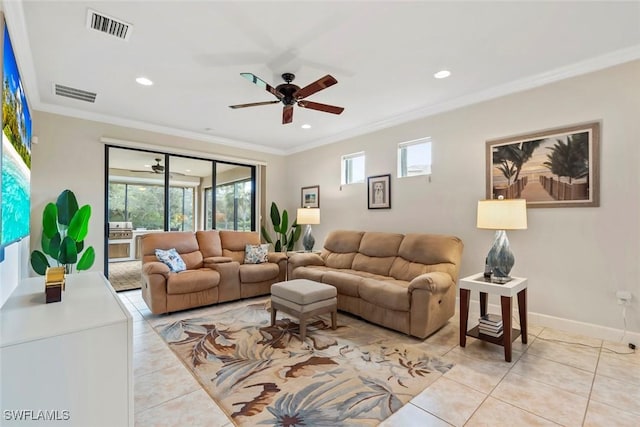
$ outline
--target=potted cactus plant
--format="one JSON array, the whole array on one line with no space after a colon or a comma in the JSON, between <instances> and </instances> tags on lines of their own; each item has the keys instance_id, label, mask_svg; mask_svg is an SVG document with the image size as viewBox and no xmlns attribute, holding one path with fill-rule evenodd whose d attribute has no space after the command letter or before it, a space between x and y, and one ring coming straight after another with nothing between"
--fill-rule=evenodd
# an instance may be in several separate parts
<instances>
[{"instance_id":1,"label":"potted cactus plant","mask_svg":"<svg viewBox=\"0 0 640 427\"><path fill-rule=\"evenodd\" d=\"M33 250L30 259L32 268L37 274L44 275L47 268L51 266L50 259L58 266L65 266L65 273L72 273L74 264L78 271L90 269L95 260L95 251L93 247L84 248L84 240L88 232L88 224L91 214L91 207L87 205L79 207L74 193L67 189L58 196L56 203L48 203L43 212L41 245L43 251Z\"/></svg>"}]
</instances>

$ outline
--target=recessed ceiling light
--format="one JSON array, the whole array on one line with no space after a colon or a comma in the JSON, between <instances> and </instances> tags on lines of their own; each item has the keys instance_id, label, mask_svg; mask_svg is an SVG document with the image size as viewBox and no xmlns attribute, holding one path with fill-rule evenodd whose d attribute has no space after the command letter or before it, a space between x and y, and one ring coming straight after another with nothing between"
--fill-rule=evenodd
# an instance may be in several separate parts
<instances>
[{"instance_id":1,"label":"recessed ceiling light","mask_svg":"<svg viewBox=\"0 0 640 427\"><path fill-rule=\"evenodd\" d=\"M144 167L146 167L150 168L152 166L149 164L145 164Z\"/></svg>"},{"instance_id":2,"label":"recessed ceiling light","mask_svg":"<svg viewBox=\"0 0 640 427\"><path fill-rule=\"evenodd\" d=\"M311 127L311 125L309 124L305 124L301 125L301 128L304 129L310 129Z\"/></svg>"},{"instance_id":3,"label":"recessed ceiling light","mask_svg":"<svg viewBox=\"0 0 640 427\"><path fill-rule=\"evenodd\" d=\"M436 72L434 75L435 78L440 79L446 78L450 76L451 74L451 72L447 70L443 70Z\"/></svg>"},{"instance_id":4,"label":"recessed ceiling light","mask_svg":"<svg viewBox=\"0 0 640 427\"><path fill-rule=\"evenodd\" d=\"M186 172L191 172L191 169L185 169Z\"/></svg>"},{"instance_id":5,"label":"recessed ceiling light","mask_svg":"<svg viewBox=\"0 0 640 427\"><path fill-rule=\"evenodd\" d=\"M145 77L137 77L136 80L136 82L140 84L145 86L149 86L153 85L153 82L149 79Z\"/></svg>"}]
</instances>

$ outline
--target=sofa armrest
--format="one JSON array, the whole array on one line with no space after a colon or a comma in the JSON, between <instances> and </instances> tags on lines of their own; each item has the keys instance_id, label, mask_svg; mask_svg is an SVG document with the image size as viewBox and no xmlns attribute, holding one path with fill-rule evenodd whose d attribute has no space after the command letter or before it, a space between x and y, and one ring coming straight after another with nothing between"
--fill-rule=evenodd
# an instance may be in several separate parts
<instances>
[{"instance_id":1,"label":"sofa armrest","mask_svg":"<svg viewBox=\"0 0 640 427\"><path fill-rule=\"evenodd\" d=\"M306 252L302 253L295 253L289 256L288 261L289 265L295 268L310 265L317 265L322 266L325 264L324 261L320 255L316 253L309 253Z\"/></svg>"},{"instance_id":2,"label":"sofa armrest","mask_svg":"<svg viewBox=\"0 0 640 427\"><path fill-rule=\"evenodd\" d=\"M433 293L444 293L448 291L454 283L450 275L442 272L429 272L415 277L409 284L409 290L410 294L414 289L422 289L427 290Z\"/></svg>"},{"instance_id":3,"label":"sofa armrest","mask_svg":"<svg viewBox=\"0 0 640 427\"><path fill-rule=\"evenodd\" d=\"M287 259L287 257L286 253L282 252L269 252L267 256L268 256L268 262L271 263L278 263L282 261Z\"/></svg>"},{"instance_id":4,"label":"sofa armrest","mask_svg":"<svg viewBox=\"0 0 640 427\"><path fill-rule=\"evenodd\" d=\"M143 274L149 275L154 274L160 274L168 278L170 272L170 268L165 264L161 262L157 261L153 261L142 264L142 270Z\"/></svg>"},{"instance_id":5,"label":"sofa armrest","mask_svg":"<svg viewBox=\"0 0 640 427\"><path fill-rule=\"evenodd\" d=\"M203 263L204 263L204 267L214 269L216 264L228 263L233 261L233 259L229 257L217 256L213 256L215 257L208 257L204 258Z\"/></svg>"}]
</instances>

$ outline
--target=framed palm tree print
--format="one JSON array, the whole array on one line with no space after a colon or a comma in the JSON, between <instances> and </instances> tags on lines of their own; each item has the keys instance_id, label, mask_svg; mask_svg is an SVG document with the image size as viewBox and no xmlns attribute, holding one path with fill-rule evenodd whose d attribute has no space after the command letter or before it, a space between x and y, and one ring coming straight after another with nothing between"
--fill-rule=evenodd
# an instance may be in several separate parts
<instances>
[{"instance_id":1,"label":"framed palm tree print","mask_svg":"<svg viewBox=\"0 0 640 427\"><path fill-rule=\"evenodd\" d=\"M503 197L508 199L519 198L527 199L527 207L599 207L599 160L600 122L590 122L493 140L486 141L486 199Z\"/></svg>"}]
</instances>

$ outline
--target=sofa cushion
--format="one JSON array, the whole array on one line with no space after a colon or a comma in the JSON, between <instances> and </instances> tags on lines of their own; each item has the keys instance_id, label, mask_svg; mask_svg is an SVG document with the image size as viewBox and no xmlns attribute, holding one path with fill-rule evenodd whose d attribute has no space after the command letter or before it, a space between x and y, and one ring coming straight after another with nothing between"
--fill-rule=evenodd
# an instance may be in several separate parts
<instances>
[{"instance_id":1,"label":"sofa cushion","mask_svg":"<svg viewBox=\"0 0 640 427\"><path fill-rule=\"evenodd\" d=\"M200 251L197 240L193 232L158 232L145 234L141 236L141 240L142 262L156 261L155 249L159 249L168 250L174 247L184 260L184 254ZM199 268L202 266L194 267L190 267L189 263L185 260L188 269L193 268Z\"/></svg>"},{"instance_id":2,"label":"sofa cushion","mask_svg":"<svg viewBox=\"0 0 640 427\"><path fill-rule=\"evenodd\" d=\"M352 270L367 272L378 275L387 276L393 263L396 258L395 256L389 257L382 257L368 256L359 253L355 255L352 265Z\"/></svg>"},{"instance_id":3,"label":"sofa cushion","mask_svg":"<svg viewBox=\"0 0 640 427\"><path fill-rule=\"evenodd\" d=\"M307 279L319 282L323 282L323 277L326 271L328 271L327 267L321 266L316 266L312 265L310 266L306 266L298 267L293 270L291 275L288 279Z\"/></svg>"},{"instance_id":4,"label":"sofa cushion","mask_svg":"<svg viewBox=\"0 0 640 427\"><path fill-rule=\"evenodd\" d=\"M257 232L226 231L222 230L219 232L222 244L223 252L223 256L232 258L233 260L242 264L244 262L245 254L245 247L247 244L254 245L260 244L260 238Z\"/></svg>"},{"instance_id":5,"label":"sofa cushion","mask_svg":"<svg viewBox=\"0 0 640 427\"><path fill-rule=\"evenodd\" d=\"M408 282L402 281L381 281L373 279L362 279L359 288L360 298L368 302L377 306L399 311L410 311L410 295L408 291Z\"/></svg>"},{"instance_id":6,"label":"sofa cushion","mask_svg":"<svg viewBox=\"0 0 640 427\"><path fill-rule=\"evenodd\" d=\"M249 245L245 245L245 253L244 264L257 264L264 263L268 262L268 256L269 244L251 245L247 244Z\"/></svg>"},{"instance_id":7,"label":"sofa cushion","mask_svg":"<svg viewBox=\"0 0 640 427\"><path fill-rule=\"evenodd\" d=\"M352 231L338 230L330 233L325 240L324 247L327 250L331 252L342 253L354 253L358 251L364 232L358 231Z\"/></svg>"},{"instance_id":8,"label":"sofa cushion","mask_svg":"<svg viewBox=\"0 0 640 427\"><path fill-rule=\"evenodd\" d=\"M215 257L222 257L222 245L219 232L218 230L206 230L204 231L196 231L196 238L198 242L199 248L204 258Z\"/></svg>"},{"instance_id":9,"label":"sofa cushion","mask_svg":"<svg viewBox=\"0 0 640 427\"><path fill-rule=\"evenodd\" d=\"M399 248L403 240L404 236L403 234L379 232L366 232L362 237L358 251L361 254L371 257L393 257L397 256Z\"/></svg>"},{"instance_id":10,"label":"sofa cushion","mask_svg":"<svg viewBox=\"0 0 640 427\"><path fill-rule=\"evenodd\" d=\"M187 270L177 273L170 273L167 282L167 294L184 294L196 292L212 288L219 285L220 277L219 272L205 268L192 270Z\"/></svg>"},{"instance_id":11,"label":"sofa cushion","mask_svg":"<svg viewBox=\"0 0 640 427\"><path fill-rule=\"evenodd\" d=\"M159 261L167 265L172 272L178 272L186 270L186 264L177 252L175 248L171 248L167 250L159 249L155 249L155 254Z\"/></svg>"},{"instance_id":12,"label":"sofa cushion","mask_svg":"<svg viewBox=\"0 0 640 427\"><path fill-rule=\"evenodd\" d=\"M401 280L405 280L409 281L418 276L427 272L429 267L429 266L419 263L407 261L407 260L401 257L395 258L395 260L390 270L390 276L397 279Z\"/></svg>"},{"instance_id":13,"label":"sofa cushion","mask_svg":"<svg viewBox=\"0 0 640 427\"><path fill-rule=\"evenodd\" d=\"M239 266L240 278L241 283L256 283L271 280L277 278L279 274L279 265L272 263L264 263L262 264L242 264Z\"/></svg>"},{"instance_id":14,"label":"sofa cushion","mask_svg":"<svg viewBox=\"0 0 640 427\"><path fill-rule=\"evenodd\" d=\"M352 270L341 271L327 270L322 276L322 282L326 284L334 286L339 294L357 297L359 296L358 289L364 278L354 274Z\"/></svg>"},{"instance_id":15,"label":"sofa cushion","mask_svg":"<svg viewBox=\"0 0 640 427\"><path fill-rule=\"evenodd\" d=\"M341 230L332 232L328 235L325 241L321 256L324 260L327 267L341 269L352 268L353 260L358 250L364 232L352 231L345 231Z\"/></svg>"}]
</instances>

